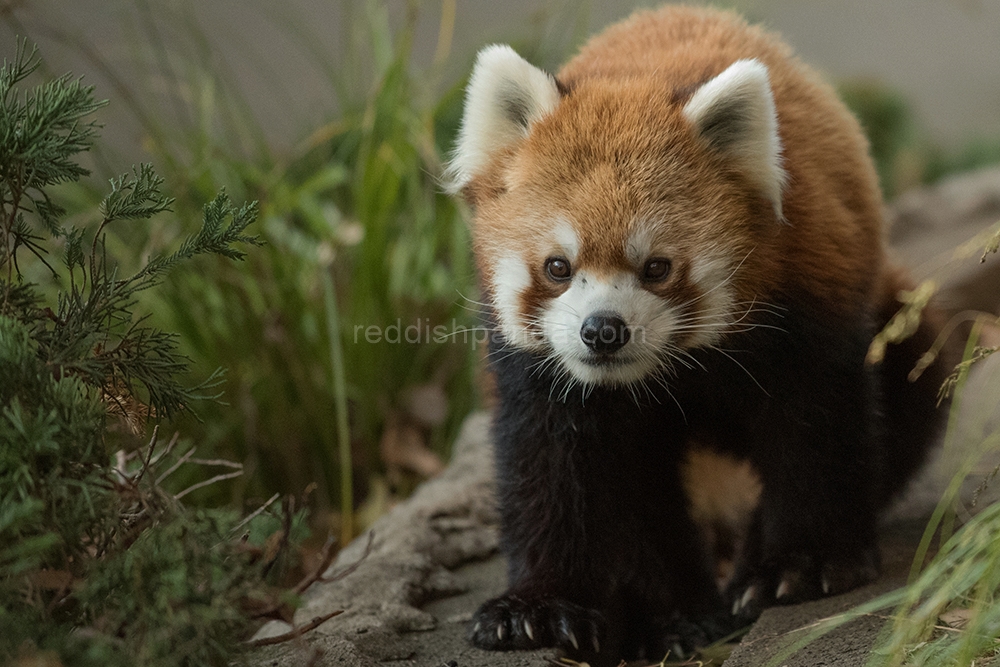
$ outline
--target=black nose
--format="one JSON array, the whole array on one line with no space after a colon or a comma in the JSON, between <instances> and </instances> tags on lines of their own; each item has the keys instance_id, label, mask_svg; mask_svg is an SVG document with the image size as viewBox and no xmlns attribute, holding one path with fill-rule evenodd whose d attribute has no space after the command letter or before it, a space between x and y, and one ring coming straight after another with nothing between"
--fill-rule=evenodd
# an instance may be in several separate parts
<instances>
[{"instance_id":1,"label":"black nose","mask_svg":"<svg viewBox=\"0 0 1000 667\"><path fill-rule=\"evenodd\" d=\"M597 353L610 354L622 348L630 340L630 333L626 324L617 314L609 313L596 313L587 317L583 322L580 334L583 341L591 350Z\"/></svg>"}]
</instances>

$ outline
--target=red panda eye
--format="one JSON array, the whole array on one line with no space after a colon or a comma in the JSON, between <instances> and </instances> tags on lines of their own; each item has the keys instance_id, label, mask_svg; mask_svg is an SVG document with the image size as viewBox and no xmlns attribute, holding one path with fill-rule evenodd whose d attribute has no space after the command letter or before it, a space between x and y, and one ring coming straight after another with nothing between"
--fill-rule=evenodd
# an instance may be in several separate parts
<instances>
[{"instance_id":1,"label":"red panda eye","mask_svg":"<svg viewBox=\"0 0 1000 667\"><path fill-rule=\"evenodd\" d=\"M545 266L546 272L549 278L559 282L568 280L571 276L571 268L569 263L566 259L558 257L554 257L546 259Z\"/></svg>"},{"instance_id":2,"label":"red panda eye","mask_svg":"<svg viewBox=\"0 0 1000 667\"><path fill-rule=\"evenodd\" d=\"M646 281L660 281L666 278L670 272L671 264L670 260L663 258L656 258L647 261L644 267L642 279Z\"/></svg>"}]
</instances>

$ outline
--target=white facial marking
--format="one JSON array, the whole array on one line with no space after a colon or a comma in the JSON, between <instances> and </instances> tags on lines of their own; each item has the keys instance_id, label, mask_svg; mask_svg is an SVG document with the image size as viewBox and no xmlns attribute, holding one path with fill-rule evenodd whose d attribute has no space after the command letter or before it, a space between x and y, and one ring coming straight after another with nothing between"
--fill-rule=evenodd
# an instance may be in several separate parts
<instances>
[{"instance_id":1,"label":"white facial marking","mask_svg":"<svg viewBox=\"0 0 1000 667\"><path fill-rule=\"evenodd\" d=\"M572 284L563 294L549 302L540 317L542 331L554 354L574 379L589 384L624 385L639 381L657 370L663 363L661 352L668 342L679 312L667 302L644 289L635 275L621 272L610 278L600 278L581 270L574 276ZM595 364L595 355L581 338L581 329L585 320L594 313L614 313L624 321L630 332L629 341L615 353L611 363Z\"/></svg>"},{"instance_id":2,"label":"white facial marking","mask_svg":"<svg viewBox=\"0 0 1000 667\"><path fill-rule=\"evenodd\" d=\"M628 238L625 244L625 254L630 263L638 269L650 258L655 240L655 231L654 224L646 222L641 222L636 224L634 229Z\"/></svg>"},{"instance_id":3,"label":"white facial marking","mask_svg":"<svg viewBox=\"0 0 1000 667\"><path fill-rule=\"evenodd\" d=\"M686 347L707 347L717 344L734 319L735 297L731 284L731 280L734 270L728 261L720 258L703 255L694 259L691 265L691 278L698 287L700 295L694 305L690 329L691 337L686 340Z\"/></svg>"},{"instance_id":4,"label":"white facial marking","mask_svg":"<svg viewBox=\"0 0 1000 667\"><path fill-rule=\"evenodd\" d=\"M732 278L738 269L720 248L706 248L689 263L689 277L696 287L695 296L685 303L655 294L640 281L639 272L644 263L657 252L653 225L640 225L625 243L626 255L637 270L599 276L585 269L575 269L570 283L562 294L545 302L538 312L524 313L523 295L532 285L532 272L519 251L500 252L494 267L492 286L498 327L508 344L527 350L545 353L570 386L577 381L586 385L624 386L655 378L675 364L686 365L685 350L715 345L741 321ZM628 328L629 337L617 350L595 352L580 335L587 317L597 314L620 318ZM550 254L564 256L572 264L579 256L579 239L570 223L561 218L552 226ZM668 259L674 254L670 249L660 249Z\"/></svg>"},{"instance_id":5,"label":"white facial marking","mask_svg":"<svg viewBox=\"0 0 1000 667\"><path fill-rule=\"evenodd\" d=\"M555 244L560 248L563 255L573 266L579 254L579 240L577 235L570 222L564 219L560 219L554 227L553 231Z\"/></svg>"},{"instance_id":6,"label":"white facial marking","mask_svg":"<svg viewBox=\"0 0 1000 667\"><path fill-rule=\"evenodd\" d=\"M543 346L542 342L532 335L527 322L523 321L520 302L522 294L531 284L531 277L529 269L520 256L513 253L500 256L495 265L492 283L495 307L501 333L510 344L523 348L536 349Z\"/></svg>"}]
</instances>

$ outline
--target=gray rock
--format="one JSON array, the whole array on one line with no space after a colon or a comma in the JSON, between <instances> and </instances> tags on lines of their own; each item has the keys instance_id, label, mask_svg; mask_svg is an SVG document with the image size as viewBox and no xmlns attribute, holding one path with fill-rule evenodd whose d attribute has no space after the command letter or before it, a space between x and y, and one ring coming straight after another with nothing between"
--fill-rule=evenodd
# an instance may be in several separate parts
<instances>
[{"instance_id":1,"label":"gray rock","mask_svg":"<svg viewBox=\"0 0 1000 667\"><path fill-rule=\"evenodd\" d=\"M899 198L889 210L890 243L896 255L919 279L932 278L940 284L939 305L959 319L975 310L1000 315L1000 255L989 255L981 262L987 235L1000 229L1000 166L955 176L932 187L910 191ZM892 516L911 519L929 514L952 478L975 453L976 449L1000 424L1000 355L995 355L977 365L955 407L957 414L949 437L919 478L912 483L907 497L894 510ZM960 514L966 514L1000 497L1000 484L979 488L1000 461L1000 453L993 451L978 456L962 489ZM980 344L1000 345L1000 327L992 326L984 329Z\"/></svg>"},{"instance_id":2,"label":"gray rock","mask_svg":"<svg viewBox=\"0 0 1000 667\"><path fill-rule=\"evenodd\" d=\"M249 663L257 667L296 665L380 664L437 667L454 659L463 667L482 665L545 665L544 652L489 653L472 648L466 640L466 627L474 609L485 600L502 592L506 585L505 563L498 555L497 515L493 493L493 459L488 437L489 417L484 412L469 416L455 445L452 461L444 472L420 486L413 496L380 519L339 554L327 577L355 566L354 571L339 580L314 585L305 595L305 602L295 615L296 626L335 610L345 611L296 642L261 649L250 657ZM280 634L288 630L288 625L274 622L263 627L256 637Z\"/></svg>"},{"instance_id":3,"label":"gray rock","mask_svg":"<svg viewBox=\"0 0 1000 667\"><path fill-rule=\"evenodd\" d=\"M1000 309L1000 257L993 255L984 262L979 262L985 242L966 245L968 241L1000 222L1000 166L952 177L933 187L914 190L901 195L888 210L889 244L897 256L920 279L934 276L942 286L941 305L955 312L971 309L997 314Z\"/></svg>"}]
</instances>

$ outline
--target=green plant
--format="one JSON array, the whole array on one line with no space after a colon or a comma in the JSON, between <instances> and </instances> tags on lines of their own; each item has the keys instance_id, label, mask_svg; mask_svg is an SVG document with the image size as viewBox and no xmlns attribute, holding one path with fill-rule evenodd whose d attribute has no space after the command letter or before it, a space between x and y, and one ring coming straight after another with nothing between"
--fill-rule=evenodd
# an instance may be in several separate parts
<instances>
[{"instance_id":1,"label":"green plant","mask_svg":"<svg viewBox=\"0 0 1000 667\"><path fill-rule=\"evenodd\" d=\"M199 254L242 260L243 247L260 243L244 232L257 215L255 203L235 208L224 193L204 207L201 226L172 252L153 255L134 272L120 272L106 241L109 227L139 224L170 209L173 200L160 192L162 182L147 164L111 181L111 192L102 200L97 226L66 226L53 188L87 175L77 158L91 147L98 126L89 118L103 103L95 101L92 90L67 75L23 91L17 87L37 69L40 62L25 40L0 70L0 232L0 431L0 659L79 665L227 665L261 617L287 617L296 599L275 587L277 553L265 553L263 529L278 518L271 542L287 545L297 524L289 506L259 512L243 521L235 510L188 509L182 501L194 489L240 474L242 466L225 461L194 459L194 447L159 441L156 427L145 449L135 447L149 420L160 421L191 410L192 404L219 380L217 373L189 387L189 362L179 351L177 336L155 328L135 310L140 296L161 285L166 275ZM188 462L230 470L176 491L176 471ZM27 278L41 275L49 290ZM60 247L59 262L50 253Z\"/></svg>"},{"instance_id":2,"label":"green plant","mask_svg":"<svg viewBox=\"0 0 1000 667\"><path fill-rule=\"evenodd\" d=\"M1000 137L980 137L966 142L956 151L949 152L939 149L930 149L924 174L924 181L931 183L953 174L960 173L994 165L1000 164Z\"/></svg>"},{"instance_id":3,"label":"green plant","mask_svg":"<svg viewBox=\"0 0 1000 667\"><path fill-rule=\"evenodd\" d=\"M886 197L890 198L906 188L915 185L914 178L920 176L905 173L908 167L907 160L911 159L916 139L916 131L910 107L902 96L884 85L868 80L844 81L838 88L838 92L846 104L858 118L869 140L871 154L877 169L882 189Z\"/></svg>"},{"instance_id":4,"label":"green plant","mask_svg":"<svg viewBox=\"0 0 1000 667\"><path fill-rule=\"evenodd\" d=\"M149 44L176 44L177 51L154 50L155 76L193 93L193 109L172 126L146 113L149 145L177 197L175 218L159 234L179 233L197 222L198 203L219 187L261 200L261 235L268 244L237 269L224 261L203 263L204 271L170 275L158 291L141 297L158 325L180 333L183 352L199 362L230 369L220 388L228 405L202 407L204 446L247 462L248 476L232 487L239 496L301 489L316 481L320 507L348 507L342 498L352 474L358 483L350 505L364 497L370 478L387 474L379 441L393 428L412 428L436 456L444 458L462 419L476 402L471 379L477 353L469 339L424 336L439 325L449 332L474 325L476 308L466 303L477 293L462 209L442 193L435 178L459 117L462 89L453 86L441 99L433 92L435 73L414 71L408 49L417 18L415 3L401 28L392 31L385 3L371 2L355 13L342 62L359 65L325 68L342 78L330 81L340 96L338 117L315 131L292 156L283 157L252 142L236 145L231 138L255 121L242 113L240 94L207 49L200 28L187 24L168 40L149 38ZM108 247L126 253L154 241L144 230L110 229ZM370 326L400 334L419 325L420 342L368 342L363 333ZM413 417L412 395L432 395L445 408L429 424ZM348 412L349 442L343 443L341 414ZM327 275L333 282L332 300L323 292ZM333 367L338 348L344 362L340 373ZM406 488L415 475L395 477ZM337 323L339 336L331 336L330 321ZM201 54L185 61L184 52Z\"/></svg>"},{"instance_id":5,"label":"green plant","mask_svg":"<svg viewBox=\"0 0 1000 667\"><path fill-rule=\"evenodd\" d=\"M872 80L844 80L838 87L838 93L860 122L870 143L870 150L878 172L882 190L888 200L908 189L935 182L947 176L1000 163L1000 137L980 137L966 142L955 149L945 149L928 139L924 130L916 121L909 101L901 94L883 83Z\"/></svg>"}]
</instances>

